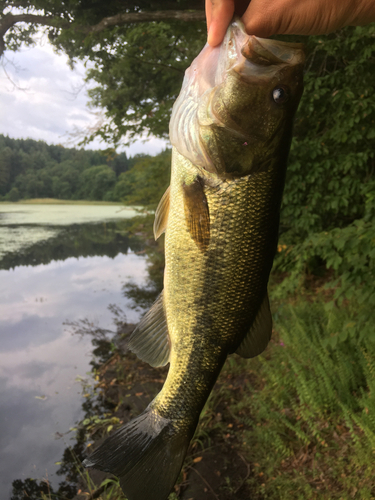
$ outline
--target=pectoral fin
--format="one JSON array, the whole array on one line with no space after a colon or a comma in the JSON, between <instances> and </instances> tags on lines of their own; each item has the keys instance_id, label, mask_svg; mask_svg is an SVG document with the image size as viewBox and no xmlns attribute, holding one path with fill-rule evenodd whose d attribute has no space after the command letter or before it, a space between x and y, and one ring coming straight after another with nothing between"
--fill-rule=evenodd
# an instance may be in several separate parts
<instances>
[{"instance_id":1,"label":"pectoral fin","mask_svg":"<svg viewBox=\"0 0 375 500\"><path fill-rule=\"evenodd\" d=\"M157 240L164 231L166 230L169 212L170 202L170 187L168 187L161 199L156 210L154 224L153 228L155 240Z\"/></svg>"},{"instance_id":2,"label":"pectoral fin","mask_svg":"<svg viewBox=\"0 0 375 500\"><path fill-rule=\"evenodd\" d=\"M247 358L255 357L264 351L268 344L272 333L272 319L269 302L268 295L267 293L260 307L257 315L251 327L239 347L235 352L242 357Z\"/></svg>"},{"instance_id":3,"label":"pectoral fin","mask_svg":"<svg viewBox=\"0 0 375 500\"><path fill-rule=\"evenodd\" d=\"M163 301L163 291L150 309L141 320L131 335L128 344L128 348L138 356L142 360L154 367L163 366L167 364L169 360L170 350L170 342L166 318L165 315Z\"/></svg>"},{"instance_id":4,"label":"pectoral fin","mask_svg":"<svg viewBox=\"0 0 375 500\"><path fill-rule=\"evenodd\" d=\"M206 196L203 187L203 183L198 176L195 181L189 185L183 184L184 202L184 211L188 230L192 238L202 252L206 251L208 247L210 239L210 225L209 210Z\"/></svg>"}]
</instances>

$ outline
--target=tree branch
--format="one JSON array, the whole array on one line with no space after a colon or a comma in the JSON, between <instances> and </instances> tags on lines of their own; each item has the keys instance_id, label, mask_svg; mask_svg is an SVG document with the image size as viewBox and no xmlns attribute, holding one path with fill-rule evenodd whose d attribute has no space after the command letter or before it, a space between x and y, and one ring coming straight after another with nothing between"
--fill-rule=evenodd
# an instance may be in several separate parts
<instances>
[{"instance_id":1,"label":"tree branch","mask_svg":"<svg viewBox=\"0 0 375 500\"><path fill-rule=\"evenodd\" d=\"M102 31L110 26L128 24L128 23L151 22L169 20L180 20L186 22L201 21L205 20L205 15L203 11L177 11L168 10L164 11L157 11L133 13L121 13L114 16L105 18L97 24L92 26L87 27L73 28L76 30L86 34L95 33Z\"/></svg>"},{"instance_id":2,"label":"tree branch","mask_svg":"<svg viewBox=\"0 0 375 500\"><path fill-rule=\"evenodd\" d=\"M54 27L62 29L72 28L75 32L80 32L86 35L93 33L98 33L112 26L118 26L130 23L151 22L155 22L173 20L180 20L185 22L204 21L205 17L204 11L183 11L168 10L164 11L158 11L131 13L120 13L116 15L105 18L95 25L91 26L75 26L73 22L66 21L61 18L56 17L28 14L7 14L2 18L0 18L0 57L5 49L4 37L9 29L17 23L28 23Z\"/></svg>"},{"instance_id":3,"label":"tree branch","mask_svg":"<svg viewBox=\"0 0 375 500\"><path fill-rule=\"evenodd\" d=\"M4 36L9 29L14 25L18 23L38 24L42 24L48 26L64 28L68 28L72 24L67 21L63 21L63 19L49 16L36 15L32 14L21 14L15 15L11 14L7 14L2 18L0 20L0 36Z\"/></svg>"},{"instance_id":4,"label":"tree branch","mask_svg":"<svg viewBox=\"0 0 375 500\"><path fill-rule=\"evenodd\" d=\"M127 55L127 57L140 63L141 64L146 64L160 67L173 70L176 71L184 76L185 70L177 68L171 65L165 64L159 62L149 61L145 59L143 59L139 57Z\"/></svg>"}]
</instances>

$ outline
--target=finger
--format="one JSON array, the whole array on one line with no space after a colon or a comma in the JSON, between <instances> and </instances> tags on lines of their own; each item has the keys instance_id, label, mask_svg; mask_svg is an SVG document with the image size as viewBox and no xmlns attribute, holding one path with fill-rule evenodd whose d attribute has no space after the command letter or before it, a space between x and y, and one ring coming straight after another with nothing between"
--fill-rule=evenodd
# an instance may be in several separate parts
<instances>
[{"instance_id":1,"label":"finger","mask_svg":"<svg viewBox=\"0 0 375 500\"><path fill-rule=\"evenodd\" d=\"M232 19L234 12L234 0L211 0L210 15L211 16L209 29L208 36L208 43L212 46L216 46L222 42L228 26Z\"/></svg>"},{"instance_id":2,"label":"finger","mask_svg":"<svg viewBox=\"0 0 375 500\"><path fill-rule=\"evenodd\" d=\"M279 31L278 18L274 11L278 9L272 8L273 4L269 1L265 0L252 0L249 5L242 18L247 34L253 35L264 38L266 38L275 34Z\"/></svg>"},{"instance_id":3,"label":"finger","mask_svg":"<svg viewBox=\"0 0 375 500\"><path fill-rule=\"evenodd\" d=\"M211 24L212 12L212 1L210 0L205 0L205 11L206 15L207 31L208 33Z\"/></svg>"}]
</instances>

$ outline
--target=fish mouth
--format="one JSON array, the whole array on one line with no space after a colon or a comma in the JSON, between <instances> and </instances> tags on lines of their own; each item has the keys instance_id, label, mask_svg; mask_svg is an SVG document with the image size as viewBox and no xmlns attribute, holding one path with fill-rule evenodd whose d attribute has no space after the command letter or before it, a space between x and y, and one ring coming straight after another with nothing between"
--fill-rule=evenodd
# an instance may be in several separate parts
<instances>
[{"instance_id":1,"label":"fish mouth","mask_svg":"<svg viewBox=\"0 0 375 500\"><path fill-rule=\"evenodd\" d=\"M246 59L254 64L261 66L267 66L284 64L294 65L303 64L305 60L304 47L302 43L295 43L283 42L276 40L258 38L258 37L251 35L241 49L241 53Z\"/></svg>"}]
</instances>

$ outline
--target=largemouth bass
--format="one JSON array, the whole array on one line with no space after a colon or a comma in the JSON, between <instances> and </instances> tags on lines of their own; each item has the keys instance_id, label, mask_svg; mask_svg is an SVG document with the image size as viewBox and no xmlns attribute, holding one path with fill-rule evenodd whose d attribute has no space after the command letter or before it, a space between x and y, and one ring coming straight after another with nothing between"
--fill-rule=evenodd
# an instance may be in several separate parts
<instances>
[{"instance_id":1,"label":"largemouth bass","mask_svg":"<svg viewBox=\"0 0 375 500\"><path fill-rule=\"evenodd\" d=\"M154 230L156 238L165 230L165 265L164 291L130 337L129 348L152 366L170 365L168 376L161 391L141 415L115 432L85 461L85 465L113 473L120 478L121 487L129 500L165 500L177 479L201 412L228 355L235 352L244 357L254 357L264 350L271 336L272 322L267 293L267 284L277 246L280 206L291 139L293 118L302 94L304 53L300 44L291 44L248 36L238 20L229 27L223 43L217 48L205 47L186 72L182 89L173 109L170 126L170 138L173 145L171 183L156 212Z\"/></svg>"}]
</instances>

